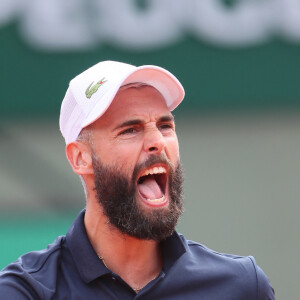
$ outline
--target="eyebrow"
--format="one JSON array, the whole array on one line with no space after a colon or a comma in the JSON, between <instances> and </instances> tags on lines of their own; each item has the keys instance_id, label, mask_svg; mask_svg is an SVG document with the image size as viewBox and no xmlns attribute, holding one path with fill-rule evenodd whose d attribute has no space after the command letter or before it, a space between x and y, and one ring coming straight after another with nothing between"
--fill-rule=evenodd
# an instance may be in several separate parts
<instances>
[{"instance_id":1,"label":"eyebrow","mask_svg":"<svg viewBox=\"0 0 300 300\"><path fill-rule=\"evenodd\" d=\"M144 123L144 121L140 119L131 119L133 120L128 120L123 122L120 124L116 126L114 130L129 126L134 125L140 125ZM174 118L173 115L165 115L161 117L156 121L159 122L174 122Z\"/></svg>"}]
</instances>

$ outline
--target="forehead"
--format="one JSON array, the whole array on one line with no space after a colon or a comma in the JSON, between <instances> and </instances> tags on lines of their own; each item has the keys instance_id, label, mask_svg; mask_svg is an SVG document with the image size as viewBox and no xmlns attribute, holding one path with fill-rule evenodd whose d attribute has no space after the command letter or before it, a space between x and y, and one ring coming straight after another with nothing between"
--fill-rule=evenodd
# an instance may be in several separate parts
<instances>
[{"instance_id":1,"label":"forehead","mask_svg":"<svg viewBox=\"0 0 300 300\"><path fill-rule=\"evenodd\" d=\"M163 97L160 92L151 86L143 85L130 85L124 87L119 90L110 106L103 116L98 120L113 122L119 122L125 119L133 117L146 118L158 118L164 115L171 115L171 113L167 106Z\"/></svg>"}]
</instances>

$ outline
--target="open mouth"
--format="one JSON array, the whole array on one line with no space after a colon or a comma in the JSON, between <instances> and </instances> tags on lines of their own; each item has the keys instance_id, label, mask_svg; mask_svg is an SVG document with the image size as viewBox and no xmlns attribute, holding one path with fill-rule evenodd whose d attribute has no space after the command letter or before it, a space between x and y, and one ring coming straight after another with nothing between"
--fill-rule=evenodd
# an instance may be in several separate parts
<instances>
[{"instance_id":1,"label":"open mouth","mask_svg":"<svg viewBox=\"0 0 300 300\"><path fill-rule=\"evenodd\" d=\"M167 201L166 193L167 185L167 169L162 166L156 166L147 169L142 173L137 182L138 191L142 199L148 204L154 206L159 206L164 205Z\"/></svg>"}]
</instances>

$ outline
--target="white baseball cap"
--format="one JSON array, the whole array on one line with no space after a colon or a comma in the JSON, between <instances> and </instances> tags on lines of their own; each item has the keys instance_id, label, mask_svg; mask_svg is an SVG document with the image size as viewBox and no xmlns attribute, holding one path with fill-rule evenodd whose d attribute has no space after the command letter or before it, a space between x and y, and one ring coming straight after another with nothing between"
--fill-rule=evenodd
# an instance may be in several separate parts
<instances>
[{"instance_id":1,"label":"white baseball cap","mask_svg":"<svg viewBox=\"0 0 300 300\"><path fill-rule=\"evenodd\" d=\"M146 65L137 67L129 64L112 61L103 61L93 66L80 74L71 80L61 106L60 117L59 123L61 132L67 144L76 140L82 129L95 121L104 114L104 112L108 109L120 87L127 84L139 82L152 86L160 92L165 100L167 106L171 111L177 107L183 99L185 93L181 84L175 76L168 71L158 66Z\"/></svg>"}]
</instances>

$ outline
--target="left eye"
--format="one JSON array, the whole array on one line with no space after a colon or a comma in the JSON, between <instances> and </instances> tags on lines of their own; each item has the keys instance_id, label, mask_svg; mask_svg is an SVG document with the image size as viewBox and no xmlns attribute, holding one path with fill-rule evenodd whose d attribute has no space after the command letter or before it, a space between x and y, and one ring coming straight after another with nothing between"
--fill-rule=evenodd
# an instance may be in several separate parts
<instances>
[{"instance_id":1,"label":"left eye","mask_svg":"<svg viewBox=\"0 0 300 300\"><path fill-rule=\"evenodd\" d=\"M160 127L161 130L168 129L172 129L173 127L169 124L162 124Z\"/></svg>"}]
</instances>

